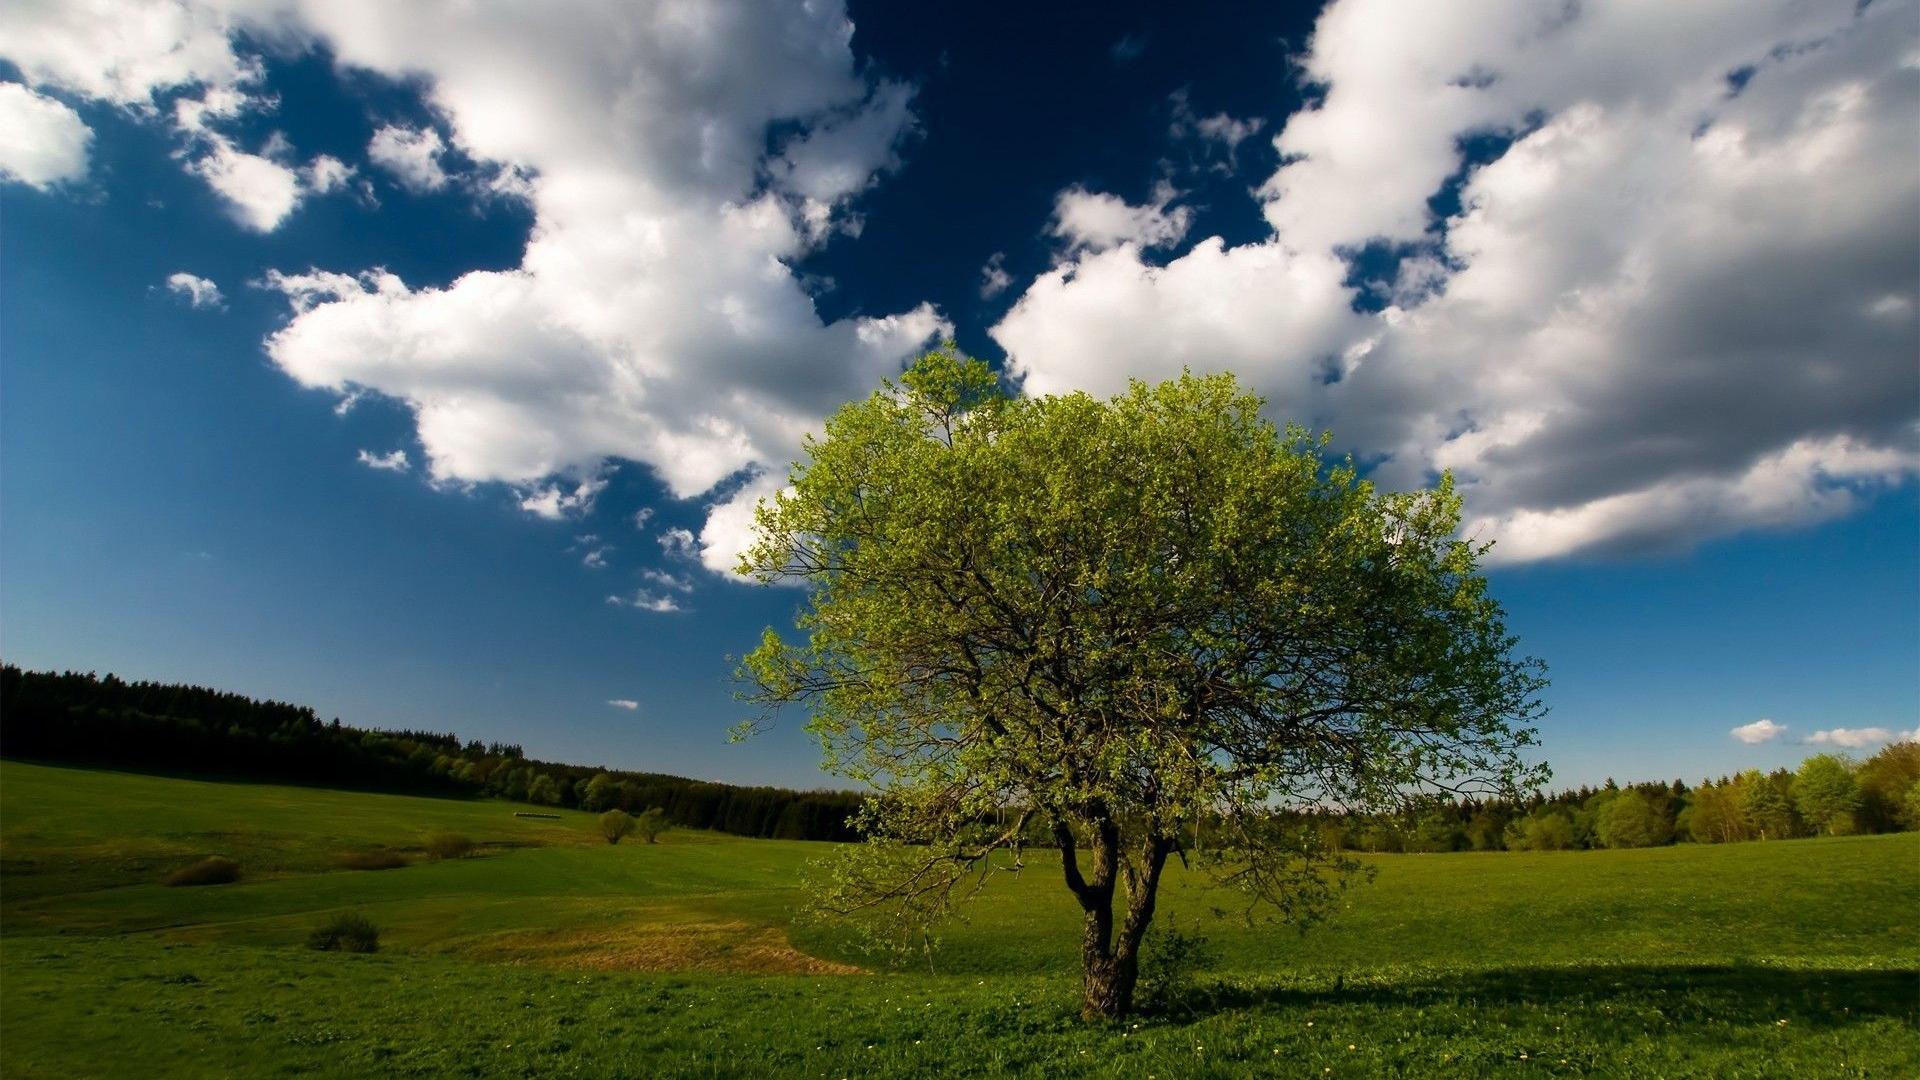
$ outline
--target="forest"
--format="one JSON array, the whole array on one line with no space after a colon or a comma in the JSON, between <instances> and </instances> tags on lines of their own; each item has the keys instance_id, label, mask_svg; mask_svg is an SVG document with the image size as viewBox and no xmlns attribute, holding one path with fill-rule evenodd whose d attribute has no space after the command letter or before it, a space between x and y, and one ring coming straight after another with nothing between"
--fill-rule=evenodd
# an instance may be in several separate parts
<instances>
[{"instance_id":1,"label":"forest","mask_svg":"<svg viewBox=\"0 0 1920 1080\"><path fill-rule=\"evenodd\" d=\"M659 806L675 825L761 838L832 840L854 839L848 820L861 803L857 793L741 786L656 774L529 760L519 745L462 740L450 733L372 730L321 719L311 707L252 698L198 686L119 679L112 674L32 672L7 664L0 671L0 756L180 774L291 782L360 790L467 797L497 797L567 808L643 810Z\"/></svg>"},{"instance_id":2,"label":"forest","mask_svg":"<svg viewBox=\"0 0 1920 1080\"><path fill-rule=\"evenodd\" d=\"M358 790L500 798L589 811L663 809L674 825L760 838L845 841L859 838L853 819L863 800L858 792L741 786L669 775L529 760L519 745L465 741L450 733L372 730L320 719L312 708L189 685L124 681L110 674L29 672L9 664L0 670L0 756L181 774L284 781ZM1746 770L1690 785L1681 780L1580 787L1513 800L1469 799L1432 802L1411 813L1363 815L1322 812L1309 817L1327 847L1375 853L1624 848L1903 831L1920 828L1920 743L1901 740L1862 760L1826 753L1810 756L1795 770ZM1026 843L1051 847L1053 837L1036 829ZM1203 821L1192 842L1204 847L1208 825Z\"/></svg>"}]
</instances>

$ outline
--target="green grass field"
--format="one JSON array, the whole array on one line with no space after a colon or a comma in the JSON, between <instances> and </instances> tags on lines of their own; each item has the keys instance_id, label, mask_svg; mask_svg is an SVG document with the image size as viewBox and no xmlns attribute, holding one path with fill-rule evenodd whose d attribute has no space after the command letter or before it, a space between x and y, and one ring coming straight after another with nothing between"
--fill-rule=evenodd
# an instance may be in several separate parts
<instances>
[{"instance_id":1,"label":"green grass field","mask_svg":"<svg viewBox=\"0 0 1920 1080\"><path fill-rule=\"evenodd\" d=\"M1076 1018L1077 912L1044 854L988 891L930 960L880 971L833 928L790 925L797 877L825 846L675 831L657 845L603 843L580 812L551 821L514 818L515 805L200 781L0 762L0 1074L9 1077L136 1076L1242 1076L1918 1076L1920 1065L1920 834L1639 851L1385 856L1332 922L1306 934L1211 915L1221 898L1175 869L1160 910L1208 937L1220 959L1191 1008L1095 1027ZM366 913L383 931L376 955L314 953L303 945L312 926L345 909ZM235 858L245 876L231 885L165 889L165 873L211 853ZM460 831L482 845L477 857L435 863L417 855L433 830ZM380 872L337 869L338 855L373 847L414 853L414 865Z\"/></svg>"}]
</instances>

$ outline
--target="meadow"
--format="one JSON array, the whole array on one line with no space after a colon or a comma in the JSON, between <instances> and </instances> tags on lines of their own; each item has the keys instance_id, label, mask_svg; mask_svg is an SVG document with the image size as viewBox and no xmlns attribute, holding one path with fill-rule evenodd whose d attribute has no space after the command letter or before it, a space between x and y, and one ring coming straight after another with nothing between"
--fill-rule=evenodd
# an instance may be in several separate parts
<instances>
[{"instance_id":1,"label":"meadow","mask_svg":"<svg viewBox=\"0 0 1920 1080\"><path fill-rule=\"evenodd\" d=\"M1108 1026L1077 1018L1077 914L1048 852L1030 853L1025 872L995 882L930 955L891 962L863 954L839 928L794 921L798 879L827 845L672 831L658 845L604 843L588 814L509 804L168 778L0 761L0 1072L8 1076L1223 1076L1920 1076L1920 834L1606 851L1377 856L1377 877L1348 893L1336 918L1306 934L1214 913L1232 902L1174 867L1163 890L1162 918L1207 938L1215 960L1172 1005ZM360 956L307 949L312 928L342 911L362 912L381 928L380 952ZM235 884L164 888L168 872L215 853L241 864ZM472 857L432 861L420 850L433 832L458 832L478 844ZM397 853L411 865L380 871L342 869L343 854Z\"/></svg>"}]
</instances>

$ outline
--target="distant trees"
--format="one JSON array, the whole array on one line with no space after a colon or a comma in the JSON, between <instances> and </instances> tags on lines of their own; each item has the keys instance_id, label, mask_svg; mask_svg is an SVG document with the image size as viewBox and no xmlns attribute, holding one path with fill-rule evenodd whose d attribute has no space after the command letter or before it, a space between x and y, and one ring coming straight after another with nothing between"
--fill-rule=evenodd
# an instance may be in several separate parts
<instances>
[{"instance_id":1,"label":"distant trees","mask_svg":"<svg viewBox=\"0 0 1920 1080\"><path fill-rule=\"evenodd\" d=\"M123 681L109 674L32 672L0 665L0 755L55 761L320 784L356 789L463 796L488 796L603 812L616 807L632 815L659 806L669 824L751 836L809 840L857 840L852 819L864 799L858 793L736 786L654 773L628 772L529 760L518 745L462 741L452 734L411 731L372 731L320 720L312 709L191 686Z\"/></svg>"},{"instance_id":2,"label":"distant trees","mask_svg":"<svg viewBox=\"0 0 1920 1080\"><path fill-rule=\"evenodd\" d=\"M610 845L617 845L622 838L634 832L636 828L636 819L619 809L605 811L598 819L598 829Z\"/></svg>"},{"instance_id":3,"label":"distant trees","mask_svg":"<svg viewBox=\"0 0 1920 1080\"><path fill-rule=\"evenodd\" d=\"M1659 812L1644 791L1629 789L1617 793L1603 803L1596 812L1595 833L1600 845L1610 848L1631 848L1655 846L1670 842L1673 834L1672 821Z\"/></svg>"},{"instance_id":4,"label":"distant trees","mask_svg":"<svg viewBox=\"0 0 1920 1080\"><path fill-rule=\"evenodd\" d=\"M641 814L635 821L635 829L648 845L656 843L659 836L670 828L666 813L661 807L653 807Z\"/></svg>"},{"instance_id":5,"label":"distant trees","mask_svg":"<svg viewBox=\"0 0 1920 1080\"><path fill-rule=\"evenodd\" d=\"M1859 831L1860 791L1850 763L1831 754L1822 754L1806 759L1795 774L1791 790L1795 808L1811 830L1823 835L1846 835Z\"/></svg>"}]
</instances>

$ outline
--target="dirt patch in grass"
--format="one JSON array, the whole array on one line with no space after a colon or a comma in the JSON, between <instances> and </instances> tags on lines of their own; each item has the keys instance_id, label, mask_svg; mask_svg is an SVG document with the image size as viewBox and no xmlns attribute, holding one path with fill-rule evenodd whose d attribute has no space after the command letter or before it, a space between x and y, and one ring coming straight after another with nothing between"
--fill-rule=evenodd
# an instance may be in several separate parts
<instances>
[{"instance_id":1,"label":"dirt patch in grass","mask_svg":"<svg viewBox=\"0 0 1920 1080\"><path fill-rule=\"evenodd\" d=\"M492 938L473 952L489 959L545 966L608 971L695 972L754 974L850 975L862 972L857 967L808 955L793 947L783 929L744 922L679 918L671 921L639 921L610 926L593 926L513 933Z\"/></svg>"}]
</instances>

